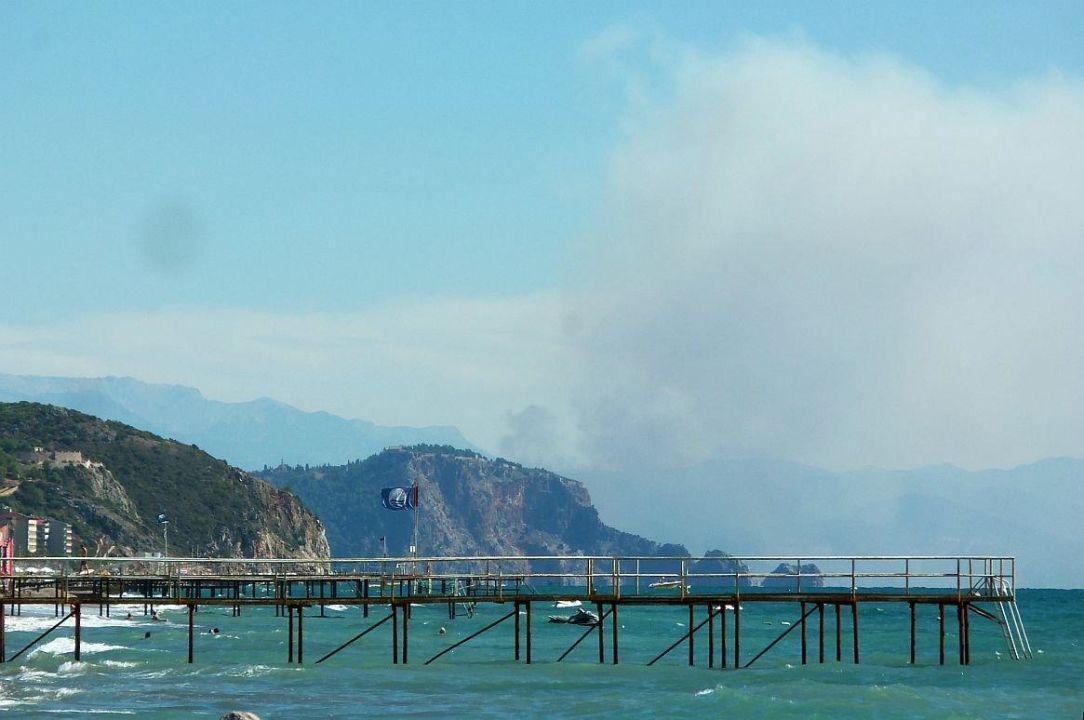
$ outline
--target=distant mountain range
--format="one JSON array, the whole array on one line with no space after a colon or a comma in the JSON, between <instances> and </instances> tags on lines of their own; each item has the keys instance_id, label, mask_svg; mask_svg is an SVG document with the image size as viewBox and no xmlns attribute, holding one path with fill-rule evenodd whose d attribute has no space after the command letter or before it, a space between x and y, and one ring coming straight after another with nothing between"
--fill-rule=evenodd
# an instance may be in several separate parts
<instances>
[{"instance_id":1,"label":"distant mountain range","mask_svg":"<svg viewBox=\"0 0 1084 720\"><path fill-rule=\"evenodd\" d=\"M718 459L688 468L632 470L619 473L586 470L577 474L591 490L602 518L620 518L621 526L632 532L680 539L696 554L703 548L723 547L735 555L793 553L795 558L812 555L902 555L975 554L1016 556L1019 584L1026 587L1084 587L1084 532L1084 459L1052 458L1010 469L969 471L949 464L893 471L872 468L850 472L837 472L769 459Z\"/></svg>"},{"instance_id":2,"label":"distant mountain range","mask_svg":"<svg viewBox=\"0 0 1084 720\"><path fill-rule=\"evenodd\" d=\"M970 471L947 465L893 471L878 469L838 472L767 458L719 459L683 468L634 467L617 473L590 468L560 468L561 474L579 479L590 493L602 521L644 537L668 538L685 545L695 555L716 547L740 555L774 555L923 554L1004 554L1017 556L1019 583L1029 587L1084 587L1084 535L1079 529L1084 513L1084 459L1051 458L1011 469ZM114 419L199 447L244 468L339 465L366 458L387 448L425 444L473 449L455 428L388 428L323 413L307 413L269 399L236 404L211 401L192 388L148 384L126 378L71 379L0 376L0 400L27 400L55 404Z\"/></svg>"},{"instance_id":3,"label":"distant mountain range","mask_svg":"<svg viewBox=\"0 0 1084 720\"><path fill-rule=\"evenodd\" d=\"M238 467L251 469L288 464L321 464L365 458L388 447L426 443L474 449L455 427L386 427L362 420L347 419L324 412L306 412L266 397L248 402L230 403L206 399L197 389L175 385L149 384L127 377L79 378L21 376L0 374L0 402L28 401L63 406L108 420L114 420L194 445Z\"/></svg>"}]
</instances>

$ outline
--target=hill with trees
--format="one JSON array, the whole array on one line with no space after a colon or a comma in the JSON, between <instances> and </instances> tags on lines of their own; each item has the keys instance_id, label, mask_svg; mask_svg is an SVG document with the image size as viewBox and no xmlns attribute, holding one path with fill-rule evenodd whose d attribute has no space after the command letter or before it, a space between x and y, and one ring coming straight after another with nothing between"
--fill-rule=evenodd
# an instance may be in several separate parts
<instances>
[{"instance_id":1,"label":"hill with trees","mask_svg":"<svg viewBox=\"0 0 1084 720\"><path fill-rule=\"evenodd\" d=\"M164 512L169 521L169 544L172 555L199 555L215 557L289 557L315 559L328 557L329 551L322 523L293 494L212 457L195 446L168 440L118 422L106 421L69 409L33 403L0 403L0 503L25 514L54 518L72 524L78 543L115 545L117 554L140 554L163 549L163 534L156 516Z\"/></svg>"}]
</instances>

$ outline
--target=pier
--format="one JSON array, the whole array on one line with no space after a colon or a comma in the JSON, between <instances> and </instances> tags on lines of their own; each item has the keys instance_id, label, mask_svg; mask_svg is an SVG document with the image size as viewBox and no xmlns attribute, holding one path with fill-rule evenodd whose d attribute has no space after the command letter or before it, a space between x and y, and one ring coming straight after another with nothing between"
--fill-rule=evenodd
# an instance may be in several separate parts
<instances>
[{"instance_id":1,"label":"pier","mask_svg":"<svg viewBox=\"0 0 1084 720\"><path fill-rule=\"evenodd\" d=\"M876 604L906 607L909 620L899 631L910 635L910 664L917 664L918 648L917 617L935 614L939 625L938 664L970 665L972 633L986 631L1002 636L1008 656L1017 660L1031 657L1031 648L1016 601L1016 560L1007 556L891 556L623 557L527 556L493 557L338 558L327 560L188 558L86 558L87 571L75 572L84 558L16 558L14 574L0 577L0 662L16 662L35 645L62 628L72 628L75 660L80 660L86 614L110 615L117 606L138 607L147 615L158 605L180 606L187 610L188 634L187 663L194 663L195 614L203 607L226 608L233 615L260 610L267 621L283 623L289 631L285 663L306 663L305 620L323 615L328 605L344 606L364 619L366 627L331 649L323 648L314 662L341 661L343 651L364 640L381 644L391 664L446 662L445 655L502 626L509 632L510 662L561 662L589 638L600 663L623 663L620 618L646 606L671 609L685 628L648 656L633 659L651 665L683 648L688 664L724 669L747 668L777 649L786 637L798 634L801 664L862 661L862 610ZM450 621L473 617L480 605L504 608L507 612L429 657L413 658L410 638L412 615L418 607L436 606ZM570 646L558 657L536 658L534 643L538 623L570 612L558 605L578 605L594 615L577 619ZM27 606L51 607L57 623L21 648L8 648L5 627L8 616L21 614ZM763 605L786 619L772 641L752 647L742 625L743 608ZM947 646L948 629L954 629L955 647Z\"/></svg>"}]
</instances>

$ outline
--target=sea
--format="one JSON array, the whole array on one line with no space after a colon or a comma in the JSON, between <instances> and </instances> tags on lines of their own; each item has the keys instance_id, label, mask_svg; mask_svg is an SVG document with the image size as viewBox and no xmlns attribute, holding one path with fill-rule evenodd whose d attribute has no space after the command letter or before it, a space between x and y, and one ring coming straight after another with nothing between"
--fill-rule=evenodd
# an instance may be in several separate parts
<instances>
[{"instance_id":1,"label":"sea","mask_svg":"<svg viewBox=\"0 0 1084 720\"><path fill-rule=\"evenodd\" d=\"M910 665L909 611L906 603L860 604L860 665L850 662L850 616L844 608L843 662L835 661L834 612L826 612L826 662L820 665L816 613L808 627L808 664L801 665L800 632L790 632L750 668L733 669L731 643L727 668L708 666L706 628L696 635L693 666L689 666L687 609L676 607L622 607L619 614L619 665L611 663L610 628L606 626L605 663L600 665L598 638L590 636L559 662L585 628L547 622L547 615L566 615L571 611L540 602L533 604L532 665L525 664L525 637L519 663L514 660L514 623L510 618L426 665L429 659L512 611L513 605L479 605L473 614L449 618L447 605L416 606L411 614L409 663L392 664L390 621L320 663L316 661L389 614L387 606L374 606L368 619L355 607L309 608L304 619L304 664L288 663L288 623L271 609L247 609L237 618L226 608L203 608L196 614L195 663L188 664L187 610L181 606L160 606L161 622L145 616L142 601L112 608L110 618L83 608L81 662L75 662L71 619L18 658L0 665L0 712L17 718L93 717L218 718L233 710L249 711L262 718L549 718L712 717L846 720L850 718L1027 719L1082 718L1084 710L1084 590L1020 590L1017 600L1035 656L1014 661L998 625L975 615L972 619L972 664L958 665L955 613L946 611L946 665L939 665L937 606L918 607L917 664ZM741 608L742 661L746 663L798 620L797 604L746 603ZM9 658L57 622L53 606L29 608L6 619L6 649ZM649 667L649 662L677 642L676 648Z\"/></svg>"}]
</instances>

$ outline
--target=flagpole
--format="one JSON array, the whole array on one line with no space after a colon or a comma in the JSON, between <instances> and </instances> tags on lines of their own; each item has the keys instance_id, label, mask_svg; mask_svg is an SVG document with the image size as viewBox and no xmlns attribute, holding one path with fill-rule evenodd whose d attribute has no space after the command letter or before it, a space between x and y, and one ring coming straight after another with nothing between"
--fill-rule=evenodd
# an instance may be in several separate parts
<instances>
[{"instance_id":1,"label":"flagpole","mask_svg":"<svg viewBox=\"0 0 1084 720\"><path fill-rule=\"evenodd\" d=\"M158 514L156 519L163 530L163 557L168 557L168 531L169 521L168 517L164 511L163 511Z\"/></svg>"},{"instance_id":2,"label":"flagpole","mask_svg":"<svg viewBox=\"0 0 1084 720\"><path fill-rule=\"evenodd\" d=\"M413 552L413 557L416 559L418 555L418 537L419 515L419 480L415 480L414 487L412 488L414 505L414 517L413 540L412 548ZM415 565L414 571L416 575L417 569Z\"/></svg>"}]
</instances>

